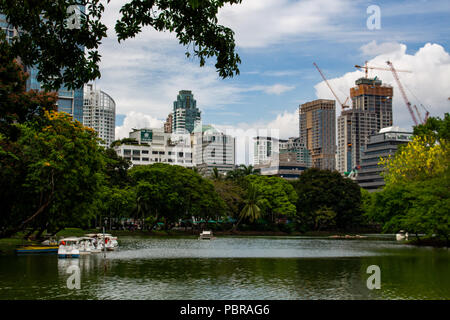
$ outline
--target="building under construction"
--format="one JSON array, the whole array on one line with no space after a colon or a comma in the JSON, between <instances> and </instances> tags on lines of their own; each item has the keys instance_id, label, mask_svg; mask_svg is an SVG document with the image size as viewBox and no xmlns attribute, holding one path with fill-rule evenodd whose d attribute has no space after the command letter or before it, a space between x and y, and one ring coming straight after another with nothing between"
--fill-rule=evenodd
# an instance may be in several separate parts
<instances>
[{"instance_id":1,"label":"building under construction","mask_svg":"<svg viewBox=\"0 0 450 320\"><path fill-rule=\"evenodd\" d=\"M352 100L352 109L346 110L338 117L338 136L337 167L338 171L342 173L349 172L360 165L361 157L361 152L368 141L368 137L372 134L378 133L383 128L392 126L392 104L393 90L392 86L382 84L382 81L376 78L360 78L355 82L356 86L350 89L350 96Z\"/></svg>"},{"instance_id":2,"label":"building under construction","mask_svg":"<svg viewBox=\"0 0 450 320\"><path fill-rule=\"evenodd\" d=\"M299 109L299 125L300 141L301 145L305 146L311 156L311 161L312 167L323 169L335 170L335 160L336 146L335 129L336 117L335 100L318 99L301 105Z\"/></svg>"}]
</instances>

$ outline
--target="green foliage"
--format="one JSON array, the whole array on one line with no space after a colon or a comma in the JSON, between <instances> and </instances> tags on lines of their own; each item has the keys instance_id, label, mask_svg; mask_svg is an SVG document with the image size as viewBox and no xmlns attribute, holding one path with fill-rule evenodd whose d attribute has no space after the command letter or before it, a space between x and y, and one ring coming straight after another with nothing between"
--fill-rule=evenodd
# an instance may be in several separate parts
<instances>
[{"instance_id":1,"label":"green foliage","mask_svg":"<svg viewBox=\"0 0 450 320\"><path fill-rule=\"evenodd\" d=\"M81 1L69 0L25 0L21 1L11 0L0 0L0 12L4 13L12 26L23 31L20 37L16 37L12 43L12 55L21 57L25 65L38 67L38 79L46 89L59 89L63 83L70 89L82 87L85 83L100 77L99 63L101 58L98 48L103 38L107 36L107 26L101 21L105 8L101 0L85 0ZM200 60L200 66L205 65L207 58L218 57L215 66L222 79L239 73L238 65L241 61L235 50L234 34L232 30L218 24L217 11L226 4L238 4L242 0L193 0L189 1L167 0L129 0L120 10L121 16L114 27L119 41L134 37L141 32L141 27L150 26L159 31L169 31L175 33L180 43L188 48L187 56L193 55ZM79 27L73 28L69 27L74 21L70 6L76 4L84 4L87 12L79 14Z\"/></svg>"},{"instance_id":2,"label":"green foliage","mask_svg":"<svg viewBox=\"0 0 450 320\"><path fill-rule=\"evenodd\" d=\"M241 186L236 183L232 181L226 180L214 180L212 181L215 190L224 202L226 206L226 213L228 216L237 217L239 213L242 209L244 205L244 199L243 201L245 191Z\"/></svg>"},{"instance_id":3,"label":"green foliage","mask_svg":"<svg viewBox=\"0 0 450 320\"><path fill-rule=\"evenodd\" d=\"M141 208L143 218L151 215L156 217L155 223L163 218L166 224L172 224L183 218L188 218L194 216L206 219L214 218L222 216L225 211L225 204L215 191L213 184L209 181L203 178L192 170L179 166L159 163L147 166L137 166L132 168L129 172L134 186L138 203Z\"/></svg>"},{"instance_id":4,"label":"green foliage","mask_svg":"<svg viewBox=\"0 0 450 320\"><path fill-rule=\"evenodd\" d=\"M56 110L56 94L52 93L42 93L32 90L26 92L26 83L28 75L22 71L21 67L15 60L15 56L6 42L3 34L0 30L0 124L0 133L5 134L7 138L15 141L18 137L18 129L12 124L17 123L23 123L26 121L36 120L38 117L42 117L44 110Z\"/></svg>"},{"instance_id":5,"label":"green foliage","mask_svg":"<svg viewBox=\"0 0 450 320\"><path fill-rule=\"evenodd\" d=\"M407 230L411 233L422 233L444 238L448 241L450 220L449 210L450 204L450 171L448 166L450 159L449 139L450 135L450 115L446 113L444 119L434 118L429 118L427 122L414 128L414 140L397 152L395 156L386 162L386 185L383 190L372 195L372 199L364 204L368 218L382 225L385 232L396 232L401 229Z\"/></svg>"},{"instance_id":6,"label":"green foliage","mask_svg":"<svg viewBox=\"0 0 450 320\"><path fill-rule=\"evenodd\" d=\"M263 215L267 215L274 223L276 217L281 216L286 216L290 217L296 215L296 209L295 204L298 198L297 194L291 184L284 179L277 177L272 177L256 175L249 175L244 179L247 183L256 189L256 191L259 195L258 205L261 209Z\"/></svg>"},{"instance_id":7,"label":"green foliage","mask_svg":"<svg viewBox=\"0 0 450 320\"><path fill-rule=\"evenodd\" d=\"M326 211L328 217L332 217L331 222L328 218L326 225L330 226L334 225L339 229L347 229L355 226L359 226L362 221L361 208L361 194L360 187L353 181L340 175L337 171L321 170L314 168L304 171L299 179L292 183L298 195L297 208L298 221L310 230L317 228L317 215L322 215ZM336 213L333 218L331 212ZM327 208L324 212L322 208Z\"/></svg>"},{"instance_id":8,"label":"green foliage","mask_svg":"<svg viewBox=\"0 0 450 320\"><path fill-rule=\"evenodd\" d=\"M446 238L449 236L450 217L448 209L450 205L450 180L448 176L447 177L437 178L412 183L405 185L389 185L383 191L375 193L372 205L369 207L368 216L373 220L382 224L384 232L396 232L402 229L407 230L411 233L423 233L431 236L434 234Z\"/></svg>"},{"instance_id":9,"label":"green foliage","mask_svg":"<svg viewBox=\"0 0 450 320\"><path fill-rule=\"evenodd\" d=\"M1 196L2 210L0 234L5 235L19 231L27 227L55 229L68 223L75 223L88 219L91 212L91 206L99 189L102 179L103 158L97 143L96 133L91 129L84 127L65 113L49 112L45 111L44 117L37 121L15 124L19 133L19 138L16 142L3 138L0 142Z\"/></svg>"}]
</instances>

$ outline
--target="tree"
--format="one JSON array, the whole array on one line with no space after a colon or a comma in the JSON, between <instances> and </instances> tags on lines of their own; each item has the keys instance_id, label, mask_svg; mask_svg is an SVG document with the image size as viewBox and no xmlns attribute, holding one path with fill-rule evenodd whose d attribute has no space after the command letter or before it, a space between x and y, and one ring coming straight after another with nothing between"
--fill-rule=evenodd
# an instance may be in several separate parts
<instances>
[{"instance_id":1,"label":"tree","mask_svg":"<svg viewBox=\"0 0 450 320\"><path fill-rule=\"evenodd\" d=\"M15 56L20 56L25 65L38 67L38 79L46 89L59 89L63 83L70 89L81 87L89 81L100 77L98 48L103 38L107 36L107 27L101 20L105 8L100 0L25 0L21 1L11 0L0 0L0 12L4 13L12 26L22 31L21 36L14 39L12 43L12 51ZM217 11L226 4L238 4L243 0L189 0L185 1L171 0L129 0L120 10L121 16L114 27L119 41L134 37L146 26L150 26L156 30L174 32L180 43L187 47L186 56L194 56L198 58L201 66L205 65L207 59L214 56L217 58L215 66L220 76L224 78L239 74L238 65L241 61L235 50L233 30L218 24ZM86 10L80 11L77 5L82 5Z\"/></svg>"},{"instance_id":2,"label":"tree","mask_svg":"<svg viewBox=\"0 0 450 320\"><path fill-rule=\"evenodd\" d=\"M259 195L259 200L258 205L261 209L262 213L270 218L272 222L275 222L275 217L282 216L292 217L296 215L296 208L295 204L298 198L297 194L291 184L283 178L254 175L248 175L245 179L250 189L250 185L256 188Z\"/></svg>"},{"instance_id":3,"label":"tree","mask_svg":"<svg viewBox=\"0 0 450 320\"><path fill-rule=\"evenodd\" d=\"M386 184L382 191L375 193L367 206L367 216L373 221L381 224L384 232L396 232L401 229L407 230L411 233L421 233L446 239L448 247L450 217L448 209L450 202L450 172L449 168L450 156L449 140L450 134L450 115L446 113L444 119L434 118L429 118L426 123L415 127L412 141L398 150L395 155L381 161L385 168L384 176Z\"/></svg>"},{"instance_id":4,"label":"tree","mask_svg":"<svg viewBox=\"0 0 450 320\"><path fill-rule=\"evenodd\" d=\"M240 213L238 222L234 225L232 230L235 231L237 230L238 226L243 219L249 219L251 223L261 217L261 210L258 205L260 199L260 195L257 187L250 183L247 190L247 195L244 201L245 205Z\"/></svg>"},{"instance_id":5,"label":"tree","mask_svg":"<svg viewBox=\"0 0 450 320\"><path fill-rule=\"evenodd\" d=\"M344 177L336 171L322 170L315 168L311 168L302 173L298 180L293 181L292 183L298 195L297 208L297 217L304 226L308 229L314 229L316 224L315 219L316 212L320 207L325 207L332 211L336 214L335 219L336 228L343 229L359 226L362 220L361 209L361 194L360 187L353 181Z\"/></svg>"},{"instance_id":6,"label":"tree","mask_svg":"<svg viewBox=\"0 0 450 320\"><path fill-rule=\"evenodd\" d=\"M193 216L206 219L224 215L225 209L225 205L223 201L215 191L214 187L210 181L203 178L192 170L176 165L158 163L153 165L133 167L130 171L130 175L136 191L136 198L146 207L145 212L154 217L154 225L163 219L167 228L169 228L181 219Z\"/></svg>"},{"instance_id":7,"label":"tree","mask_svg":"<svg viewBox=\"0 0 450 320\"><path fill-rule=\"evenodd\" d=\"M450 156L450 114L447 113L443 119L435 118L429 118L426 124L415 127L414 132L413 140L398 150L395 155L381 160L380 164L384 166L385 171L383 175L386 185L397 184L405 184L417 181L422 181L441 176L449 170Z\"/></svg>"},{"instance_id":8,"label":"tree","mask_svg":"<svg viewBox=\"0 0 450 320\"><path fill-rule=\"evenodd\" d=\"M224 202L226 206L226 214L229 216L238 216L239 212L240 212L244 205L244 190L241 186L237 184L232 181L224 180L213 180L212 182L215 190L220 197Z\"/></svg>"},{"instance_id":9,"label":"tree","mask_svg":"<svg viewBox=\"0 0 450 320\"><path fill-rule=\"evenodd\" d=\"M1 192L2 213L1 220L0 237L8 236L27 227L36 229L55 228L62 227L73 222L88 219L87 215L91 212L89 208L96 196L103 178L102 174L103 160L94 130L85 127L67 114L53 111L44 111L44 118L37 120L15 125L19 133L19 139L14 142L4 138L0 139Z\"/></svg>"},{"instance_id":10,"label":"tree","mask_svg":"<svg viewBox=\"0 0 450 320\"><path fill-rule=\"evenodd\" d=\"M56 100L57 98L55 93L46 93L38 92L34 90L26 91L26 83L28 76L22 69L21 65L17 63L15 57L5 39L4 35L0 30L0 125L0 134L5 135L5 138L16 141L18 137L18 129L13 124L18 123L22 123L42 117L45 110L56 110Z\"/></svg>"}]
</instances>

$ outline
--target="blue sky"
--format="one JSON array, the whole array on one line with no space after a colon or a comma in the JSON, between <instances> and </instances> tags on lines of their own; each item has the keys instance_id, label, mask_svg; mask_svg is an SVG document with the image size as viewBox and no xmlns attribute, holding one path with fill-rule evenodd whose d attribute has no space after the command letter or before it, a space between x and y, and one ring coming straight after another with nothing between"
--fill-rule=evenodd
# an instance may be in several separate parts
<instances>
[{"instance_id":1,"label":"blue sky","mask_svg":"<svg viewBox=\"0 0 450 320\"><path fill-rule=\"evenodd\" d=\"M225 127L246 129L250 128L273 127L280 130L280 136L298 136L298 124L296 114L299 104L318 98L333 98L312 63L316 61L343 101L355 79L362 75L353 66L368 60L373 65L386 67L385 60L390 59L397 68L411 70L413 74L401 74L402 82L418 99L409 94L413 104L424 103L433 116L441 116L450 110L450 102L445 100L450 94L450 58L449 53L450 15L450 1L435 0L427 1L384 1L326 0L303 1L285 0L243 0L243 4L224 7L219 14L219 22L234 29L238 52L242 60L239 77L223 80L218 77L213 66L214 59L204 68L199 68L197 60L184 58L185 49L181 47L173 34L158 33L148 28L138 37L118 44L111 27L118 16L118 10L125 0L112 1L104 15L110 29L100 51L103 57L101 65L102 77L95 84L115 98L117 106L117 137L125 136L131 127L148 126L159 126L170 111L179 90L192 90L202 114L203 122ZM394 87L394 124L409 128L412 122L390 72L372 73ZM366 12L369 5L378 5L381 13L381 29L368 30L366 23L370 15ZM436 78L440 81L436 89L432 83Z\"/></svg>"}]
</instances>

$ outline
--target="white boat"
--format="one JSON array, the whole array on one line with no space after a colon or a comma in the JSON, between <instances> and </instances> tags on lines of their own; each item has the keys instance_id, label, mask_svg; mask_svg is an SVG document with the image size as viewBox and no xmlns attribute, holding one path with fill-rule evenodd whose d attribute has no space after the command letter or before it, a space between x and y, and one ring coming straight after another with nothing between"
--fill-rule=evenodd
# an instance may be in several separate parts
<instances>
[{"instance_id":1,"label":"white boat","mask_svg":"<svg viewBox=\"0 0 450 320\"><path fill-rule=\"evenodd\" d=\"M103 251L105 245L107 251L113 251L118 248L118 244L117 237L115 237L110 234L109 234L97 233L99 234L95 234L95 238L97 241L97 248Z\"/></svg>"},{"instance_id":2,"label":"white boat","mask_svg":"<svg viewBox=\"0 0 450 320\"><path fill-rule=\"evenodd\" d=\"M96 243L96 239L94 238L88 237L84 236L86 237L80 237L79 240L79 246L80 254L87 254L96 253L102 251L99 249L97 249Z\"/></svg>"},{"instance_id":3,"label":"white boat","mask_svg":"<svg viewBox=\"0 0 450 320\"><path fill-rule=\"evenodd\" d=\"M61 258L78 258L80 254L79 245L79 240L81 239L74 237L70 237L68 238L64 238L59 240L58 257Z\"/></svg>"},{"instance_id":4,"label":"white boat","mask_svg":"<svg viewBox=\"0 0 450 320\"><path fill-rule=\"evenodd\" d=\"M400 230L396 235L396 240L399 241L408 240L408 232L403 231L405 230Z\"/></svg>"},{"instance_id":5,"label":"white boat","mask_svg":"<svg viewBox=\"0 0 450 320\"><path fill-rule=\"evenodd\" d=\"M212 231L202 231L202 232L199 237L199 240L212 240L216 238L213 235Z\"/></svg>"}]
</instances>

